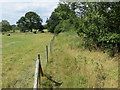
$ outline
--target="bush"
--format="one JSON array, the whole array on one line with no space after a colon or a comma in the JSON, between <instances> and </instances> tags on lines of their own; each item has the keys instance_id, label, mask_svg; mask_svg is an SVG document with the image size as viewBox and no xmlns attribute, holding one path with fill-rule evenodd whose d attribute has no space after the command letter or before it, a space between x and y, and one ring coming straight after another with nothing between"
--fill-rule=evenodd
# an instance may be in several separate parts
<instances>
[{"instance_id":1,"label":"bush","mask_svg":"<svg viewBox=\"0 0 120 90\"><path fill-rule=\"evenodd\" d=\"M79 20L79 27L77 33L80 37L82 32L85 35L84 40L85 44L84 42L85 47L102 47L107 50L110 54L110 56L114 56L115 53L120 52L120 33L119 29L118 24L114 23L119 21L115 18L118 18L118 14L117 9L119 5L119 3L103 3L103 5L102 4L92 3L92 5L91 3L92 9L90 9L91 7L87 10L87 11ZM102 7L103 6L104 4L104 6L103 10L99 7ZM107 11L106 11L109 7L110 9ZM96 8L95 6L96 4ZM105 8L107 9L104 9Z\"/></svg>"}]
</instances>

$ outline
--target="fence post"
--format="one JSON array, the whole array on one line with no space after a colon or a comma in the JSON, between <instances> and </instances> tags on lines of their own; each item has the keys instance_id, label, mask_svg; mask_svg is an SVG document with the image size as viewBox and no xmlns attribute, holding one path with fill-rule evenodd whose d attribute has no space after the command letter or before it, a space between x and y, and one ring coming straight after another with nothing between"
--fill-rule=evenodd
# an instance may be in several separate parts
<instances>
[{"instance_id":1,"label":"fence post","mask_svg":"<svg viewBox=\"0 0 120 90\"><path fill-rule=\"evenodd\" d=\"M39 75L41 74L41 76L45 76L44 75L42 68L41 61L39 58L40 62L39 60L39 72L40 70Z\"/></svg>"},{"instance_id":2,"label":"fence post","mask_svg":"<svg viewBox=\"0 0 120 90\"><path fill-rule=\"evenodd\" d=\"M41 83L41 76L43 76L43 72L41 62L40 58L40 54L38 54L39 64L39 75L38 76L39 80L38 78L39 86Z\"/></svg>"},{"instance_id":3,"label":"fence post","mask_svg":"<svg viewBox=\"0 0 120 90\"><path fill-rule=\"evenodd\" d=\"M40 64L41 66L40 62L41 64L40 59L40 54L38 54L39 65L38 72L38 80L39 86L41 82L39 81L41 81L40 72Z\"/></svg>"},{"instance_id":4,"label":"fence post","mask_svg":"<svg viewBox=\"0 0 120 90\"><path fill-rule=\"evenodd\" d=\"M33 90L37 90L38 86L38 82L39 78L38 80L39 74L39 68L40 58L40 54L38 54L37 61L36 60L36 65L34 77L34 85Z\"/></svg>"},{"instance_id":5,"label":"fence post","mask_svg":"<svg viewBox=\"0 0 120 90\"><path fill-rule=\"evenodd\" d=\"M40 74L43 76L44 74L43 74L42 66L41 67L40 54L38 54L38 56L37 55L36 68L35 68L35 74L34 74L34 87L33 87L33 90L37 90L38 87L38 84L40 85L40 78L41 78ZM38 83L39 82L39 83Z\"/></svg>"},{"instance_id":6,"label":"fence post","mask_svg":"<svg viewBox=\"0 0 120 90\"><path fill-rule=\"evenodd\" d=\"M46 44L46 61L48 64L48 46Z\"/></svg>"}]
</instances>

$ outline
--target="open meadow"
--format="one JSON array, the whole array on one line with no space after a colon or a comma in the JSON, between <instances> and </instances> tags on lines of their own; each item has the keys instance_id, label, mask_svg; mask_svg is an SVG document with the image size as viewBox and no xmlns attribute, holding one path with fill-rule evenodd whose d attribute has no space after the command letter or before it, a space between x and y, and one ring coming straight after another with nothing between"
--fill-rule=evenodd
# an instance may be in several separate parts
<instances>
[{"instance_id":1,"label":"open meadow","mask_svg":"<svg viewBox=\"0 0 120 90\"><path fill-rule=\"evenodd\" d=\"M5 88L31 88L33 87L34 79L35 65L38 52L39 53L41 54L41 61L44 67L45 55L45 46L48 45L53 35L49 33L41 33L37 34L29 33L11 33L11 36L9 36L3 35L2 38L2 87Z\"/></svg>"},{"instance_id":2,"label":"open meadow","mask_svg":"<svg viewBox=\"0 0 120 90\"><path fill-rule=\"evenodd\" d=\"M46 62L46 57L45 46L48 45L48 48L53 35L54 34L46 33L41 33L37 34L29 33L14 33L9 36L3 35L2 40L2 56L2 87L5 88L33 88L35 67L37 54L40 53L41 55L41 62L43 70L45 76L41 77L41 82L39 87L46 88L80 88L78 87L85 88L117 88L118 86L118 62L117 57L111 57L106 53L104 53L98 49L99 50L95 50L89 51L90 50L84 48L83 43L82 37L78 37L76 33L70 32L64 32L55 37L53 44L52 51L52 53L49 52L49 57L47 65ZM46 74L47 76L49 78L46 78Z\"/></svg>"}]
</instances>

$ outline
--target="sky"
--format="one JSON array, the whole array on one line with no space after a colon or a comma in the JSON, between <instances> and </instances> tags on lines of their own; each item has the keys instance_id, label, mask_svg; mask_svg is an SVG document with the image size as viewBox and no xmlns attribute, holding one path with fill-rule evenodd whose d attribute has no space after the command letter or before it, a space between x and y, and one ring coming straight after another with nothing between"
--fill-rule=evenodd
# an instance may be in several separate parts
<instances>
[{"instance_id":1,"label":"sky","mask_svg":"<svg viewBox=\"0 0 120 90\"><path fill-rule=\"evenodd\" d=\"M48 18L49 18L51 14L57 6L59 2L59 0L0 0L0 21L2 20L6 20L10 22L11 25L16 24L16 23L20 18L21 17L25 15L25 13L30 12L28 11L33 11L37 13L43 20L43 23L44 25L47 19Z\"/></svg>"},{"instance_id":2,"label":"sky","mask_svg":"<svg viewBox=\"0 0 120 90\"><path fill-rule=\"evenodd\" d=\"M33 11L37 13L43 20L43 23L44 25L47 19L48 18L49 18L51 14L57 6L59 2L59 0L0 0L0 21L2 20L6 20L10 22L11 26L12 24L16 24L16 22L21 18L19 17L26 15L24 14L30 11Z\"/></svg>"}]
</instances>

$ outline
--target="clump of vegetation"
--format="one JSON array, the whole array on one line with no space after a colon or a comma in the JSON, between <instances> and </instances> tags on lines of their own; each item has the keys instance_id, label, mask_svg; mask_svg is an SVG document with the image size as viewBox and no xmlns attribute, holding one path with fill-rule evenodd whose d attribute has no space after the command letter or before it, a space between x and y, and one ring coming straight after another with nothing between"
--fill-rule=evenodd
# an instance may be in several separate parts
<instances>
[{"instance_id":1,"label":"clump of vegetation","mask_svg":"<svg viewBox=\"0 0 120 90\"><path fill-rule=\"evenodd\" d=\"M73 19L76 15L75 16L75 11L70 9L71 6L69 6L70 4L64 3L65 4L61 3L60 3L57 8L53 11L50 17L46 22L47 22L47 25L49 32L53 33L57 33L57 34L61 32L68 31L71 29L69 28L73 23L74 22ZM71 4L72 5L72 2Z\"/></svg>"},{"instance_id":2,"label":"clump of vegetation","mask_svg":"<svg viewBox=\"0 0 120 90\"><path fill-rule=\"evenodd\" d=\"M24 15L26 16L21 17L17 22L18 27L20 27L20 29L22 32L26 32L26 30L28 30L32 32L33 29L39 29L39 31L43 30L43 26L40 24L42 24L42 20L39 15L34 12L28 12Z\"/></svg>"},{"instance_id":3,"label":"clump of vegetation","mask_svg":"<svg viewBox=\"0 0 120 90\"><path fill-rule=\"evenodd\" d=\"M10 23L6 20L2 20L0 23L0 31L4 33L8 32L12 32L10 31L15 32L17 30L21 32L30 32L28 31L33 32L33 30L39 30L37 31L42 32L43 29L46 29L47 26L45 24L43 27L42 22L42 20L38 14L34 12L30 11L31 12L27 12L24 17L23 15L16 23L18 25L10 25Z\"/></svg>"},{"instance_id":4,"label":"clump of vegetation","mask_svg":"<svg viewBox=\"0 0 120 90\"><path fill-rule=\"evenodd\" d=\"M80 19L78 31L78 36L81 33L85 34L86 38L86 43L88 42L89 44L89 40L93 40L91 42L98 47L101 47L105 49L110 52L111 52L110 56L114 56L114 54L120 52L120 46L119 48L120 42L120 35L118 21L116 18L119 18L118 14L119 12L120 13L119 11L118 13L119 4L120 3L87 3L83 4L86 8L85 10L87 11L84 11L85 13Z\"/></svg>"},{"instance_id":5,"label":"clump of vegetation","mask_svg":"<svg viewBox=\"0 0 120 90\"><path fill-rule=\"evenodd\" d=\"M53 78L54 79L59 82L64 82L58 87L61 88L117 88L118 86L118 65L117 58L110 58L107 54L100 51L92 51L86 50L82 44L83 43L82 38L78 37L76 33L66 32L62 33L60 33L55 39L53 46L52 54L50 54L49 61L46 68L45 72L52 76ZM52 88L59 88L53 85L52 85ZM114 78L110 77L114 75ZM79 41L80 41L80 43L76 42Z\"/></svg>"},{"instance_id":6,"label":"clump of vegetation","mask_svg":"<svg viewBox=\"0 0 120 90\"><path fill-rule=\"evenodd\" d=\"M0 23L0 32L6 32L11 30L12 28L10 24L7 20L2 20Z\"/></svg>"},{"instance_id":7,"label":"clump of vegetation","mask_svg":"<svg viewBox=\"0 0 120 90\"><path fill-rule=\"evenodd\" d=\"M97 48L97 47L101 48L102 51L103 49L110 53L110 56L114 56L116 53L120 52L120 30L119 23L120 17L119 19L120 11L117 9L120 8L120 2L99 2L94 3L86 2L83 3L79 2L74 3L66 2L61 2L57 8L56 8L47 21L48 29L50 32L59 34L61 32L71 31L76 31L79 37L82 34L80 33L85 34L82 36L85 36L84 39L85 40L84 45L89 47L90 50L92 50L92 48Z\"/></svg>"}]
</instances>

